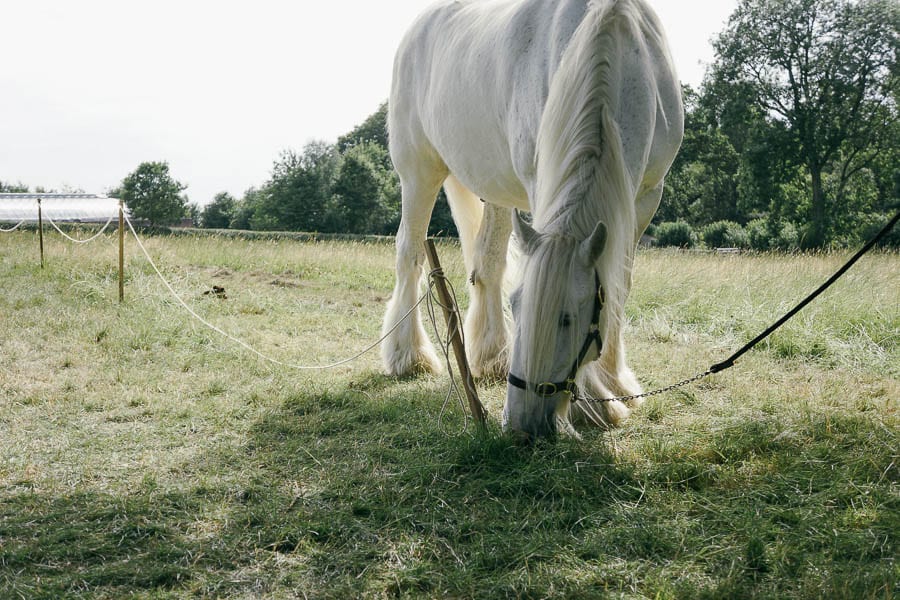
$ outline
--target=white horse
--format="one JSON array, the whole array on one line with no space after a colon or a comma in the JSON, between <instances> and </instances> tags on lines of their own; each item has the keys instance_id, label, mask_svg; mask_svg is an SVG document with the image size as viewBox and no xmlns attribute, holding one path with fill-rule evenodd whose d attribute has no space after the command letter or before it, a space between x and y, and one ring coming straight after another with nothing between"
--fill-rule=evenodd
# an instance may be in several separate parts
<instances>
[{"instance_id":1,"label":"white horse","mask_svg":"<svg viewBox=\"0 0 900 600\"><path fill-rule=\"evenodd\" d=\"M682 141L683 109L679 85L659 21L644 0L471 0L439 2L420 17L405 37L396 55L389 109L390 151L402 184L402 218L397 237L397 283L383 323L386 331L403 318L419 298L424 258L423 243L437 193L443 184L459 231L466 266L471 272L471 299L464 329L475 376L511 374L502 420L507 428L540 437L570 426L572 416L612 425L626 418L631 410L620 402L571 404L574 381L592 397L639 394L641 387L626 364L623 340L624 304L629 291L635 246L659 205L664 178ZM382 344L382 356L388 373L399 375L441 368L416 312ZM511 295L515 337L510 354L501 290L510 234L514 227L523 250L521 286ZM519 210L533 213L531 225L518 215Z\"/></svg>"}]
</instances>

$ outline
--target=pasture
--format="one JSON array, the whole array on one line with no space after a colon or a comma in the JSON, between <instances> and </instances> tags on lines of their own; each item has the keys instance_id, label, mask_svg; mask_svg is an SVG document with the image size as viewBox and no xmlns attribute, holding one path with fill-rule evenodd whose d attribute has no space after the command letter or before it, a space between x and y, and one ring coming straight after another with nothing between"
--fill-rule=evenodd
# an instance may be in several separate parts
<instances>
[{"instance_id":1,"label":"pasture","mask_svg":"<svg viewBox=\"0 0 900 600\"><path fill-rule=\"evenodd\" d=\"M900 256L884 253L866 257L841 282L733 369L680 391L653 398L621 429L521 448L493 428L484 434L463 433L462 411L453 403L439 421L447 387L446 375L397 380L382 376L377 350L352 365L318 374L269 365L193 320L174 302L129 237L126 242L126 303L117 304L115 238L79 247L47 234L47 268L40 270L34 231L0 234L0 597L7 598L353 598L893 598L900 588L900 466L897 411L900 394ZM390 244L153 236L144 242L175 288L200 315L267 354L290 363L317 364L342 359L376 340L392 284L393 248ZM848 255L756 256L644 251L638 255L626 337L631 364L647 389L684 379L723 359L801 299L842 264ZM456 246L438 245L446 271L465 303L463 268ZM506 385L481 382L478 388L496 425ZM203 294L214 285L225 287L227 299Z\"/></svg>"}]
</instances>

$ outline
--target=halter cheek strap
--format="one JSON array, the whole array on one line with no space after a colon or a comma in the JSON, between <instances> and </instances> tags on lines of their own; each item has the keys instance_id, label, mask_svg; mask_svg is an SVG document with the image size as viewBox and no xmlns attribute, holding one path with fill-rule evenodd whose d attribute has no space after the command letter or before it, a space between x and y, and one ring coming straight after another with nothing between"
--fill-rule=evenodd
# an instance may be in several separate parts
<instances>
[{"instance_id":1,"label":"halter cheek strap","mask_svg":"<svg viewBox=\"0 0 900 600\"><path fill-rule=\"evenodd\" d=\"M543 397L550 397L556 394L564 392L574 394L576 388L575 379L577 372L587 355L592 345L596 344L598 355L602 350L602 341L600 333L600 315L604 301L604 296L598 275L595 273L596 294L591 322L586 338L565 380L561 382L546 382L533 385L521 378L511 373L508 376L508 383L515 387L526 391L532 388L535 393Z\"/></svg>"}]
</instances>

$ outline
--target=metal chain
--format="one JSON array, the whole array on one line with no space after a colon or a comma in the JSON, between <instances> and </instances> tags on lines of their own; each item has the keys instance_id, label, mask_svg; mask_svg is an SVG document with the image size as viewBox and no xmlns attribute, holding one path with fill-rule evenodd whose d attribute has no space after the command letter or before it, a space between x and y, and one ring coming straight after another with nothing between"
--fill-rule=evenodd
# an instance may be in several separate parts
<instances>
[{"instance_id":1,"label":"metal chain","mask_svg":"<svg viewBox=\"0 0 900 600\"><path fill-rule=\"evenodd\" d=\"M646 398L665 393L692 384L713 374L712 370L708 370L702 373L678 383L649 392L633 395L599 399L590 397L580 397L576 395L573 399L573 403L581 402L592 403L607 403L616 401L625 402L637 399Z\"/></svg>"}]
</instances>

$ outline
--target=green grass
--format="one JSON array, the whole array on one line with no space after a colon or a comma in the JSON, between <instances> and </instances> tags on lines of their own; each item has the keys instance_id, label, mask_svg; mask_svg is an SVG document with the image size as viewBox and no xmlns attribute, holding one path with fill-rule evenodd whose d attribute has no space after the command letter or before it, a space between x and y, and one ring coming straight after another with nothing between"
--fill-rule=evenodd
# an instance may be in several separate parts
<instances>
[{"instance_id":1,"label":"green grass","mask_svg":"<svg viewBox=\"0 0 900 600\"><path fill-rule=\"evenodd\" d=\"M454 403L439 421L448 381L441 376L396 380L381 375L376 351L351 366L319 374L270 365L194 321L172 299L129 239L125 304L117 304L114 238L82 248L47 235L47 268L39 269L35 234L25 231L0 237L0 598L374 597L597 598L893 598L899 590L900 485L898 427L900 309L897 254L868 256L838 285L733 369L691 387L651 399L623 429L520 448L492 427L484 434L463 433L462 413ZM393 248L384 244L172 237L146 239L149 250L186 302L210 321L285 363L320 364L343 358L375 340L392 283ZM629 361L648 388L683 379L726 357L811 291L846 259L846 255L748 256L646 252L639 255L629 312ZM447 243L439 248L448 274L461 292L465 277L456 248ZM505 394L502 385L479 386L495 423ZM203 293L214 285L226 287L227 301Z\"/></svg>"}]
</instances>

